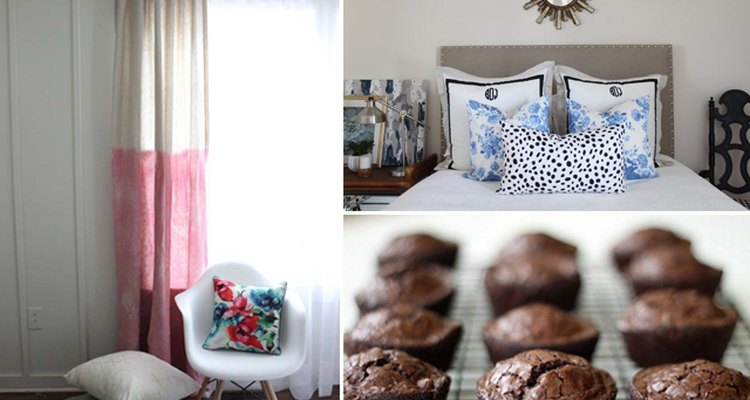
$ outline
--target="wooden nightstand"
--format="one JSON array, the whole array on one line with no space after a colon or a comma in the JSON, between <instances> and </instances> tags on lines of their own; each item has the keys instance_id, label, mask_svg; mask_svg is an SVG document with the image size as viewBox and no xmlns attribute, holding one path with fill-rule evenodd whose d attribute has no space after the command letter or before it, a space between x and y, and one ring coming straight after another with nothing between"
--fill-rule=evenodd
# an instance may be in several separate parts
<instances>
[{"instance_id":1,"label":"wooden nightstand","mask_svg":"<svg viewBox=\"0 0 750 400\"><path fill-rule=\"evenodd\" d=\"M371 177L363 178L344 167L344 201L345 209L351 210L376 211L381 209L412 186L432 173L437 163L437 154L432 154L421 161L406 168L406 177L394 177L390 175L392 167L374 168Z\"/></svg>"}]
</instances>

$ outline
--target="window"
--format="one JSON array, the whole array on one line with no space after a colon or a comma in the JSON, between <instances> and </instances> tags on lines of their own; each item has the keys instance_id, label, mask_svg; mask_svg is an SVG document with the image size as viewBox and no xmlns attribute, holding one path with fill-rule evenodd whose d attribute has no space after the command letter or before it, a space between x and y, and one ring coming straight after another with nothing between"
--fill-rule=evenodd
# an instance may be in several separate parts
<instances>
[{"instance_id":1,"label":"window","mask_svg":"<svg viewBox=\"0 0 750 400\"><path fill-rule=\"evenodd\" d=\"M210 0L208 26L210 128L207 173L208 264L232 260L246 262L267 273L289 282L291 290L295 290L304 298L308 311L308 358L301 370L290 379L289 386L296 397L307 397L318 389L323 396L338 381L339 361L339 295L342 219L340 208L341 194L340 120L342 75L340 6L338 0L261 1L228 1Z\"/></svg>"},{"instance_id":2,"label":"window","mask_svg":"<svg viewBox=\"0 0 750 400\"><path fill-rule=\"evenodd\" d=\"M338 22L334 16L320 16L338 2L329 0L321 2L301 1L211 1L209 12L209 105L210 125L207 182L209 264L229 260L243 260L257 266L283 264L291 266L300 278L316 278L314 267L301 272L293 262L320 252L317 235L336 235L332 239L340 240L340 157L338 151L340 147L341 72L339 30L328 25ZM335 175L328 176L321 169L335 163ZM336 159L328 157L326 147L336 146ZM320 185L333 187L323 190Z\"/></svg>"}]
</instances>

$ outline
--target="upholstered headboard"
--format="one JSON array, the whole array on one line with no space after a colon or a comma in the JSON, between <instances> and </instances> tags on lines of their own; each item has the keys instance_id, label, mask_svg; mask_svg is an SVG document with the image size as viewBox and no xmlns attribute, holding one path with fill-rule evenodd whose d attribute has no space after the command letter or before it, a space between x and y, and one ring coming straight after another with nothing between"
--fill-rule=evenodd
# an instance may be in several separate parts
<instances>
[{"instance_id":1,"label":"upholstered headboard","mask_svg":"<svg viewBox=\"0 0 750 400\"><path fill-rule=\"evenodd\" d=\"M444 46L440 48L440 65L452 67L481 77L508 76L517 74L543 61L552 60L558 64L567 65L590 75L605 79L615 79L642 76L657 73L668 75L667 87L662 91L661 100L663 105L662 118L663 129L661 143L662 153L674 157L674 132L672 54L672 45L523 45L521 46ZM444 138L441 134L441 148L445 149Z\"/></svg>"}]
</instances>

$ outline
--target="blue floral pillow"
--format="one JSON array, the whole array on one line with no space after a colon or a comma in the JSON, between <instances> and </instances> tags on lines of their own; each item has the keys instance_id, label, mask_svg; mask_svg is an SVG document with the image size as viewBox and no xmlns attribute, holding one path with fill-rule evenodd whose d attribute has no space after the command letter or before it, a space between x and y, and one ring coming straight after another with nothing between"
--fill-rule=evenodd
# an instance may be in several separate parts
<instances>
[{"instance_id":1,"label":"blue floral pillow","mask_svg":"<svg viewBox=\"0 0 750 400\"><path fill-rule=\"evenodd\" d=\"M279 343L279 329L282 309L287 286L286 281L275 287L258 287L241 285L214 277L214 310L212 328L202 347L206 349L227 349L260 353L281 354L281 349Z\"/></svg>"},{"instance_id":2,"label":"blue floral pillow","mask_svg":"<svg viewBox=\"0 0 750 400\"><path fill-rule=\"evenodd\" d=\"M625 179L632 180L658 177L654 164L652 150L648 132L651 96L647 95L620 104L604 112L596 112L589 109L585 106L571 99L566 99L568 118L568 132L576 133L607 126L622 125L626 128L623 138L624 147L623 152L625 164Z\"/></svg>"},{"instance_id":3,"label":"blue floral pillow","mask_svg":"<svg viewBox=\"0 0 750 400\"><path fill-rule=\"evenodd\" d=\"M495 107L472 100L467 101L467 111L469 122L469 139L471 172L467 172L463 176L469 179L480 181L497 181L501 179L503 174L503 151L500 140L500 134L501 130L500 123L506 119L520 126L545 132L549 132L549 96L544 96L520 107L509 119L503 111Z\"/></svg>"}]
</instances>

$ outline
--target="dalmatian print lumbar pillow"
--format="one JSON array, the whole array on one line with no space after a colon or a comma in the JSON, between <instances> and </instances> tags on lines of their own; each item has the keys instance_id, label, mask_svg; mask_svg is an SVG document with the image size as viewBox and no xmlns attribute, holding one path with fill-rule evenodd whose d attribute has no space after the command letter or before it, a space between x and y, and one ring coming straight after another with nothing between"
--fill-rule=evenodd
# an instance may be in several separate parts
<instances>
[{"instance_id":1,"label":"dalmatian print lumbar pillow","mask_svg":"<svg viewBox=\"0 0 750 400\"><path fill-rule=\"evenodd\" d=\"M501 135L502 146L505 152L505 173L501 180L501 185L497 192L506 195L558 193L623 193L627 190L624 179L623 139L624 129L623 125L614 125L563 136L548 133L515 125L507 121L503 121Z\"/></svg>"}]
</instances>

